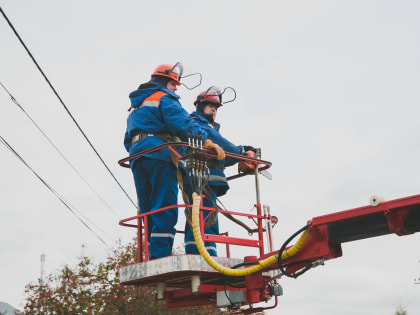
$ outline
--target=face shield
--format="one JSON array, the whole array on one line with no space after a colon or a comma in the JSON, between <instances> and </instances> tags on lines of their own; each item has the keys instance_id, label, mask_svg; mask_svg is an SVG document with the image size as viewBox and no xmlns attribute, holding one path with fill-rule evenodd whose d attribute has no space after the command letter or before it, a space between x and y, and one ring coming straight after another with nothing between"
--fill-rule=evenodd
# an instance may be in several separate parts
<instances>
[{"instance_id":1,"label":"face shield","mask_svg":"<svg viewBox=\"0 0 420 315\"><path fill-rule=\"evenodd\" d=\"M180 81L182 77L183 73L183 64L179 62L177 62L172 68L172 69L166 71L170 72L166 74L175 73L179 79L178 80Z\"/></svg>"},{"instance_id":2,"label":"face shield","mask_svg":"<svg viewBox=\"0 0 420 315\"><path fill-rule=\"evenodd\" d=\"M236 91L231 87L221 87L211 86L204 92L203 92L198 96L197 101L201 101L202 102L207 101L217 103L219 103L219 106L232 102L236 99Z\"/></svg>"},{"instance_id":3,"label":"face shield","mask_svg":"<svg viewBox=\"0 0 420 315\"><path fill-rule=\"evenodd\" d=\"M179 79L179 82L189 90L191 90L201 85L202 80L202 76L201 73L190 73L193 71L186 71L189 73L184 75L184 67L182 63L181 62L177 62L173 67L171 71L172 72L177 74Z\"/></svg>"}]
</instances>

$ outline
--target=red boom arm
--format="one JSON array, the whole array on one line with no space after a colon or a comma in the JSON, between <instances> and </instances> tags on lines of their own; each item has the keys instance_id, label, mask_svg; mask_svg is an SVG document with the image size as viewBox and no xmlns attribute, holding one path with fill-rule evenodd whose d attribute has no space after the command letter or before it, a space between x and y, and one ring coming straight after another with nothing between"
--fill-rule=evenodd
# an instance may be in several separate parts
<instances>
[{"instance_id":1,"label":"red boom arm","mask_svg":"<svg viewBox=\"0 0 420 315\"><path fill-rule=\"evenodd\" d=\"M326 260L342 256L342 252L341 243L394 233L400 236L414 233L420 231L420 195L417 195L408 197L380 203L378 206L366 206L349 210L316 217L310 221L309 236L303 248L294 256L283 260L282 265L286 267L287 272L292 273L300 269L317 260ZM278 267L274 264L271 269L275 269ZM265 256L273 255L271 253Z\"/></svg>"}]
</instances>

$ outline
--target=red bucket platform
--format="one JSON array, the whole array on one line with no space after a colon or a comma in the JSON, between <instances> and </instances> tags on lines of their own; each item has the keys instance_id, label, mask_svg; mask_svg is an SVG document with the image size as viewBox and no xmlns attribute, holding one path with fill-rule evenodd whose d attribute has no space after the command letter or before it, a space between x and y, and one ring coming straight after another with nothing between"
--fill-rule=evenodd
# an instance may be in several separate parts
<instances>
[{"instance_id":1,"label":"red bucket platform","mask_svg":"<svg viewBox=\"0 0 420 315\"><path fill-rule=\"evenodd\" d=\"M205 260L199 255L177 255L131 265L120 268L120 282L125 285L151 286L156 287L157 283L165 283L165 290L163 294L163 298L167 303L167 307L179 307L205 305L216 305L216 295L218 291L223 293L238 290L225 283L227 282L236 286L245 286L245 276L241 277L226 277L209 266ZM243 259L232 258L214 257L215 261L222 266L229 267L243 262ZM267 280L278 274L278 271L269 271L263 273L263 277ZM244 288L242 292L246 292Z\"/></svg>"}]
</instances>

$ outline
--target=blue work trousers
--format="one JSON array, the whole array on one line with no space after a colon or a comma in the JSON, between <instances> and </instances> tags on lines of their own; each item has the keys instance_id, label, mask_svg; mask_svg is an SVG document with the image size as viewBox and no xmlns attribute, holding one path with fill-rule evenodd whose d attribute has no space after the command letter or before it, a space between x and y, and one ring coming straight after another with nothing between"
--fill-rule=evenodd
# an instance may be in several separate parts
<instances>
[{"instance_id":1,"label":"blue work trousers","mask_svg":"<svg viewBox=\"0 0 420 315\"><path fill-rule=\"evenodd\" d=\"M176 168L172 163L164 161L146 158L141 158L135 162L132 169L140 208L140 213L146 213L164 207L177 204L178 185L176 177ZM176 231L175 226L177 222L178 214L178 209L174 208L147 216L147 220L150 260L173 255L172 254L173 243Z\"/></svg>"},{"instance_id":2,"label":"blue work trousers","mask_svg":"<svg viewBox=\"0 0 420 315\"><path fill-rule=\"evenodd\" d=\"M194 236L190 225L186 221L185 230L185 235L184 239L185 245L185 250L186 254L200 254L195 244ZM216 220L215 224L204 228L204 233L209 234L219 235L219 224L216 216ZM211 256L217 256L217 251L215 242L205 242L205 247ZM188 183L186 186L184 181L184 190L188 196L191 203L192 201L192 187ZM205 197L203 201L203 206L211 208L215 208L211 200ZM207 210L203 210L203 218L207 218L205 217L211 212ZM216 202L216 196L209 192L214 203ZM206 221L207 221L211 218L209 217Z\"/></svg>"}]
</instances>

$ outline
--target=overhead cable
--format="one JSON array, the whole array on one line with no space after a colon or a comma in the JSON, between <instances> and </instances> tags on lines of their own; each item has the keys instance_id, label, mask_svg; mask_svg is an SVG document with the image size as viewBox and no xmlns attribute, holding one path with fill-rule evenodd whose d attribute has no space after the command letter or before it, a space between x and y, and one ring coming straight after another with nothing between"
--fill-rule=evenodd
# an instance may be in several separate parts
<instances>
[{"instance_id":1,"label":"overhead cable","mask_svg":"<svg viewBox=\"0 0 420 315\"><path fill-rule=\"evenodd\" d=\"M21 162L32 171L33 174L52 192L64 205L81 223L101 241L106 247L111 248L93 229L84 221L78 213L77 209L66 201L63 197L58 194L51 186L32 169L25 161L11 146L2 136L0 136L0 140Z\"/></svg>"},{"instance_id":2,"label":"overhead cable","mask_svg":"<svg viewBox=\"0 0 420 315\"><path fill-rule=\"evenodd\" d=\"M91 142L69 110L50 81L41 68L38 63L33 56L9 19L3 10L0 5L0 10L3 16L24 48L40 72L50 87L73 121L86 140L97 156L113 178L124 193L134 206L137 208L136 204L133 201L117 179L109 168L96 149Z\"/></svg>"},{"instance_id":3,"label":"overhead cable","mask_svg":"<svg viewBox=\"0 0 420 315\"><path fill-rule=\"evenodd\" d=\"M8 90L0 80L0 84L3 88L9 95L11 99L24 113L28 118L42 134L46 139L54 148L61 156L67 163L76 173L85 183L91 190L117 218L118 218L118 214L115 211L99 194L72 164L66 157L52 141L39 126L25 110L21 105L15 98Z\"/></svg>"}]
</instances>

